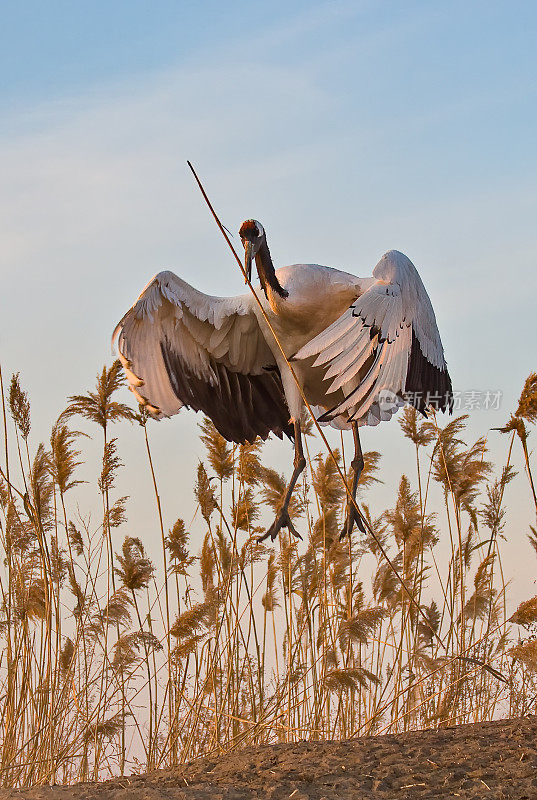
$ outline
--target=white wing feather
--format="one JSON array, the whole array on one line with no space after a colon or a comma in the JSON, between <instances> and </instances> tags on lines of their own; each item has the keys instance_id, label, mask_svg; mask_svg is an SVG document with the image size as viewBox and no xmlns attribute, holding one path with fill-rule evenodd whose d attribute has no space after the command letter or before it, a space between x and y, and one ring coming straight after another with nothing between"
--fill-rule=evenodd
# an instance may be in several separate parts
<instances>
[{"instance_id":1,"label":"white wing feather","mask_svg":"<svg viewBox=\"0 0 537 800\"><path fill-rule=\"evenodd\" d=\"M326 391L328 406L332 406L324 419L342 425L351 421L372 425L389 418L402 404L412 346L412 335L416 337L423 355L432 366L446 371L446 363L432 305L418 273L408 258L397 251L388 251L379 262L373 272L376 282L356 300L352 307L330 326L306 345L296 354L295 359L300 360L316 357L313 366L327 365L324 377L330 383ZM389 392L394 402L386 405L383 401L383 392ZM367 374L362 372L367 363Z\"/></svg>"},{"instance_id":2,"label":"white wing feather","mask_svg":"<svg viewBox=\"0 0 537 800\"><path fill-rule=\"evenodd\" d=\"M198 291L170 271L164 271L154 276L113 332L118 338L119 355L131 387L139 402L151 405L155 417L169 416L178 412L183 404L174 392L161 350L161 342L167 341L192 374L211 385L215 385L217 380L211 365L212 358L235 372L254 375L262 374L263 368L274 364L274 358L264 339L253 310L250 295L227 298L212 297Z\"/></svg>"}]
</instances>

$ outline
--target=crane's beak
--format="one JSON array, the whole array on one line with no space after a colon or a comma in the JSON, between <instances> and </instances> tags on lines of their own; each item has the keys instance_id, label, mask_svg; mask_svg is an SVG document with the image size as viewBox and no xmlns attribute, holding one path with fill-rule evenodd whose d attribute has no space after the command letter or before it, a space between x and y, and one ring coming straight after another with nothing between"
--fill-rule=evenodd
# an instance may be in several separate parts
<instances>
[{"instance_id":1,"label":"crane's beak","mask_svg":"<svg viewBox=\"0 0 537 800\"><path fill-rule=\"evenodd\" d=\"M245 271L249 281L251 281L252 273L253 244L253 243L247 239L243 241L245 249Z\"/></svg>"}]
</instances>

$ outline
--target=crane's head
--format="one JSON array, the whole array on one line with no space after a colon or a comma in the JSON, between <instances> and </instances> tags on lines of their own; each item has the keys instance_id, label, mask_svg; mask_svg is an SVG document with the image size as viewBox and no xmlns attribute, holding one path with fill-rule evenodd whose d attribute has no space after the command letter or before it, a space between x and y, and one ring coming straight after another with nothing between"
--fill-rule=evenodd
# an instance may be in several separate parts
<instances>
[{"instance_id":1,"label":"crane's head","mask_svg":"<svg viewBox=\"0 0 537 800\"><path fill-rule=\"evenodd\" d=\"M265 238L265 232L260 222L250 219L242 223L239 232L245 251L245 269L249 280L251 280L252 270L252 261L258 252Z\"/></svg>"}]
</instances>

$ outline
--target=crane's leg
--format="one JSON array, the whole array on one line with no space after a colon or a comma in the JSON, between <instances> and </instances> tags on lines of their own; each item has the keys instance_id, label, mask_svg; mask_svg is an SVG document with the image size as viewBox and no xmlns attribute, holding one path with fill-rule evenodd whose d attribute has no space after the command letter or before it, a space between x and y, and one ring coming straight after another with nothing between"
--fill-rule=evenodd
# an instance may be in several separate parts
<instances>
[{"instance_id":1,"label":"crane's leg","mask_svg":"<svg viewBox=\"0 0 537 800\"><path fill-rule=\"evenodd\" d=\"M274 522L263 536L258 538L258 543L269 537L274 541L279 532L282 528L286 528L296 537L300 539L302 538L294 526L290 518L288 509L293 490L299 477L306 465L306 461L303 453L300 422L293 421L294 429L295 449L294 462L294 470L287 487L283 502Z\"/></svg>"},{"instance_id":2,"label":"crane's leg","mask_svg":"<svg viewBox=\"0 0 537 800\"><path fill-rule=\"evenodd\" d=\"M354 422L352 426L355 449L354 457L351 465L353 472L353 477L351 491L353 500L355 500L358 483L364 466L364 461L359 434L358 425ZM361 516L348 496L347 501L346 518L344 526L340 534L340 541L346 536L350 536L355 523L362 532L366 531Z\"/></svg>"}]
</instances>

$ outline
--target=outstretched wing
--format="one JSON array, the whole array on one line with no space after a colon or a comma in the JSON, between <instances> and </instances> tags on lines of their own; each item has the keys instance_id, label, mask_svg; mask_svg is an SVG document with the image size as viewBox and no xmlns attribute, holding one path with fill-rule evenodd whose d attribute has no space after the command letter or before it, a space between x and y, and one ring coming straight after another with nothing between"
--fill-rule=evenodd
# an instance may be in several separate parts
<instances>
[{"instance_id":1,"label":"outstretched wing","mask_svg":"<svg viewBox=\"0 0 537 800\"><path fill-rule=\"evenodd\" d=\"M430 404L443 411L453 409L452 388L432 305L418 273L411 261L399 251L388 251L378 263L373 273L377 281L356 300L349 310L296 354L295 359L314 359L312 367L324 367L324 379L331 382L326 390L326 412L321 416L322 421L342 421L373 425L392 416L401 405L408 401L423 413Z\"/></svg>"},{"instance_id":2,"label":"outstretched wing","mask_svg":"<svg viewBox=\"0 0 537 800\"><path fill-rule=\"evenodd\" d=\"M198 291L169 271L156 274L118 325L114 333L118 338L118 351L131 387L136 397L155 418L174 415L184 406L204 412L227 440L237 442L253 441L258 435L265 439L271 431L281 438L283 432L290 434L289 415L280 377L274 358L260 330L249 296L230 298L211 297Z\"/></svg>"}]
</instances>

